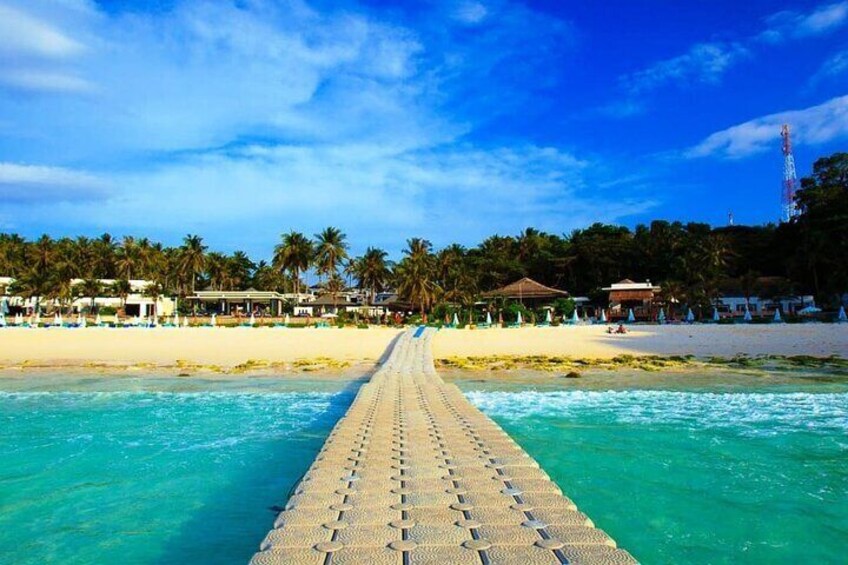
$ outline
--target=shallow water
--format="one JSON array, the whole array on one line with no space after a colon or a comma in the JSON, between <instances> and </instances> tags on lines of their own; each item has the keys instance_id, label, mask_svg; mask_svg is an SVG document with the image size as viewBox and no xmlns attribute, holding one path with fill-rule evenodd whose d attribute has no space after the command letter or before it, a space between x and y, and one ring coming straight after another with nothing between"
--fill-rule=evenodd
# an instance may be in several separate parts
<instances>
[{"instance_id":1,"label":"shallow water","mask_svg":"<svg viewBox=\"0 0 848 565\"><path fill-rule=\"evenodd\" d=\"M848 383L825 376L791 380L784 375L774 379L726 374L689 376L688 387L672 378L670 390L658 390L654 383L658 377L642 375L634 381L623 375L606 375L612 388L605 391L596 381L585 389L574 383L558 384L550 378L536 390L528 390L528 375L522 383L458 381L470 400L504 427L530 453L586 514L644 563L845 563L848 532ZM645 387L629 390L623 382L638 383Z\"/></svg>"},{"instance_id":2,"label":"shallow water","mask_svg":"<svg viewBox=\"0 0 848 565\"><path fill-rule=\"evenodd\" d=\"M0 563L174 563L190 561L227 564L246 562L272 524L276 511L271 506L285 504L286 494L310 464L332 426L346 410L355 395L356 383L324 380L258 379L78 378L42 377L3 379L0 400Z\"/></svg>"}]
</instances>

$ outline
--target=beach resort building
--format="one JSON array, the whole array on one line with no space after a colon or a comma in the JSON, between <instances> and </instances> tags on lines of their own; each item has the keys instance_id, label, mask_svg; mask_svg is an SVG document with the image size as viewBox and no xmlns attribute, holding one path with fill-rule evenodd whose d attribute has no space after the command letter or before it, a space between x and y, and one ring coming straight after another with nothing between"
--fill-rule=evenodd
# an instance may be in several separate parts
<instances>
[{"instance_id":1,"label":"beach resort building","mask_svg":"<svg viewBox=\"0 0 848 565\"><path fill-rule=\"evenodd\" d=\"M538 307L551 302L559 298L569 298L569 292L546 286L527 277L521 279L498 289L483 293L483 298L493 299L498 298L515 300L528 307Z\"/></svg>"},{"instance_id":2,"label":"beach resort building","mask_svg":"<svg viewBox=\"0 0 848 565\"><path fill-rule=\"evenodd\" d=\"M106 296L113 293L108 290L116 284L117 279L96 279L103 289L103 295L94 297L88 296L77 296L71 303L71 310L76 313L87 311L95 311L105 307L113 308L116 310L123 309L126 315L143 317L152 316L169 316L173 314L176 308L176 302L168 296L153 296L147 293L155 282L141 279L129 279L129 292L124 299L117 296ZM84 279L71 279L71 287L77 287L85 283Z\"/></svg>"},{"instance_id":3,"label":"beach resort building","mask_svg":"<svg viewBox=\"0 0 848 565\"><path fill-rule=\"evenodd\" d=\"M654 306L661 288L652 284L650 280L643 282L635 282L629 279L625 279L601 289L609 293L608 300L611 315L625 315L632 309L636 318L653 318Z\"/></svg>"},{"instance_id":4,"label":"beach resort building","mask_svg":"<svg viewBox=\"0 0 848 565\"><path fill-rule=\"evenodd\" d=\"M236 291L208 290L196 291L194 295L186 298L189 302L199 305L203 311L215 313L221 315L244 315L248 316L252 313L258 313L273 316L282 316L284 303L310 303L315 299L312 293L284 294L273 291L260 291L253 288Z\"/></svg>"}]
</instances>

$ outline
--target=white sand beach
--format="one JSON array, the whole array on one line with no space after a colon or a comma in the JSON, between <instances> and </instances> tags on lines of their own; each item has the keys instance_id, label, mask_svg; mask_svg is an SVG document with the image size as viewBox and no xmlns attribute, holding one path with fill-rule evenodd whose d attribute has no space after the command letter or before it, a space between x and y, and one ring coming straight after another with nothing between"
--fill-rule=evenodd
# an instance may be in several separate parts
<instances>
[{"instance_id":1,"label":"white sand beach","mask_svg":"<svg viewBox=\"0 0 848 565\"><path fill-rule=\"evenodd\" d=\"M233 329L217 328L153 329L111 329L89 328L52 330L7 329L0 332L0 365L8 367L26 364L69 366L94 363L172 365L180 361L210 365L232 366L252 360L283 362L305 359L326 358L341 361L377 361L401 330L384 328L356 329ZM623 354L640 355L695 355L700 357L771 354L775 355L848 356L848 325L808 324L804 325L670 326L633 326L627 335L607 335L603 326L507 329L441 330L433 341L435 358L479 356L557 355L578 358L608 358Z\"/></svg>"}]
</instances>

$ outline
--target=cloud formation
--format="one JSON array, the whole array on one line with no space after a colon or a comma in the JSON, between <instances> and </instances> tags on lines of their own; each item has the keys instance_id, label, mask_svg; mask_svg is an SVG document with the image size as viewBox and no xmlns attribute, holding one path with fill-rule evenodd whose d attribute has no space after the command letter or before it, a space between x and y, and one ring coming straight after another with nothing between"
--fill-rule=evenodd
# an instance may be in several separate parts
<instances>
[{"instance_id":1,"label":"cloud formation","mask_svg":"<svg viewBox=\"0 0 848 565\"><path fill-rule=\"evenodd\" d=\"M725 73L733 66L749 56L749 50L737 43L700 43L692 46L687 53L655 63L647 68L626 76L622 80L629 90L634 93L643 93L671 83L679 85L696 84L717 84Z\"/></svg>"},{"instance_id":2,"label":"cloud formation","mask_svg":"<svg viewBox=\"0 0 848 565\"><path fill-rule=\"evenodd\" d=\"M766 29L756 38L768 42L775 43L791 39L797 39L830 33L848 23L848 0L835 3L822 5L807 13L802 13L795 11L782 11L774 14L766 19Z\"/></svg>"},{"instance_id":3,"label":"cloud formation","mask_svg":"<svg viewBox=\"0 0 848 565\"><path fill-rule=\"evenodd\" d=\"M33 203L78 202L105 198L109 187L107 182L89 173L59 167L37 166L0 162L0 197L10 204Z\"/></svg>"},{"instance_id":4,"label":"cloud formation","mask_svg":"<svg viewBox=\"0 0 848 565\"><path fill-rule=\"evenodd\" d=\"M780 147L780 129L783 124L788 123L792 125L794 143L799 144L816 145L848 137L848 95L832 99L822 104L804 109L782 112L757 118L712 134L684 154L690 158L716 156L729 159L741 159L771 149Z\"/></svg>"}]
</instances>

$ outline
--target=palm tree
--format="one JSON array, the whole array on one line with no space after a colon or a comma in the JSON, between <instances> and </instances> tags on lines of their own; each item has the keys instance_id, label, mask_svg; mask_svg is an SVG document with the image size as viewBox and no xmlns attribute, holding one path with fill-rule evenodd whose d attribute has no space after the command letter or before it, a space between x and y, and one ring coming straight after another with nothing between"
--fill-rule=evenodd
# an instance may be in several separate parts
<instances>
[{"instance_id":1,"label":"palm tree","mask_svg":"<svg viewBox=\"0 0 848 565\"><path fill-rule=\"evenodd\" d=\"M74 286L79 297L88 297L91 299L90 310L92 313L95 308L95 298L102 293L103 286L98 279L89 278Z\"/></svg>"},{"instance_id":2,"label":"palm tree","mask_svg":"<svg viewBox=\"0 0 848 565\"><path fill-rule=\"evenodd\" d=\"M368 247L364 255L356 261L356 265L354 271L361 287L367 290L370 295L370 301L373 305L377 292L383 289L391 275L390 266L387 260L388 254L384 250L372 247Z\"/></svg>"},{"instance_id":3,"label":"palm tree","mask_svg":"<svg viewBox=\"0 0 848 565\"><path fill-rule=\"evenodd\" d=\"M407 241L408 247L404 252L405 256L398 265L395 273L398 293L402 298L418 306L423 316L427 311L434 301L438 288L434 280L435 262L432 252L432 245L429 241L419 238L412 238Z\"/></svg>"},{"instance_id":4,"label":"palm tree","mask_svg":"<svg viewBox=\"0 0 848 565\"><path fill-rule=\"evenodd\" d=\"M126 279L118 279L111 285L111 292L120 298L122 310L126 311L126 303L128 295L131 293L132 289L130 282Z\"/></svg>"},{"instance_id":5,"label":"palm tree","mask_svg":"<svg viewBox=\"0 0 848 565\"><path fill-rule=\"evenodd\" d=\"M273 267L280 271L289 270L293 278L295 295L300 293L300 274L309 268L314 254L314 250L312 242L305 236L301 233L293 231L282 236L282 242L275 247L273 262Z\"/></svg>"},{"instance_id":6,"label":"palm tree","mask_svg":"<svg viewBox=\"0 0 848 565\"><path fill-rule=\"evenodd\" d=\"M203 272L206 262L206 256L205 254L207 247L203 245L203 240L200 236L188 234L184 239L184 243L181 248L180 257L179 268L184 278L190 280L191 290L193 295L195 292L197 276Z\"/></svg>"},{"instance_id":7,"label":"palm tree","mask_svg":"<svg viewBox=\"0 0 848 565\"><path fill-rule=\"evenodd\" d=\"M337 272L338 265L348 257L348 246L346 242L346 235L337 228L333 227L329 227L324 229L321 233L315 235L316 239L315 254L315 262L319 276L325 276L330 277Z\"/></svg>"}]
</instances>

